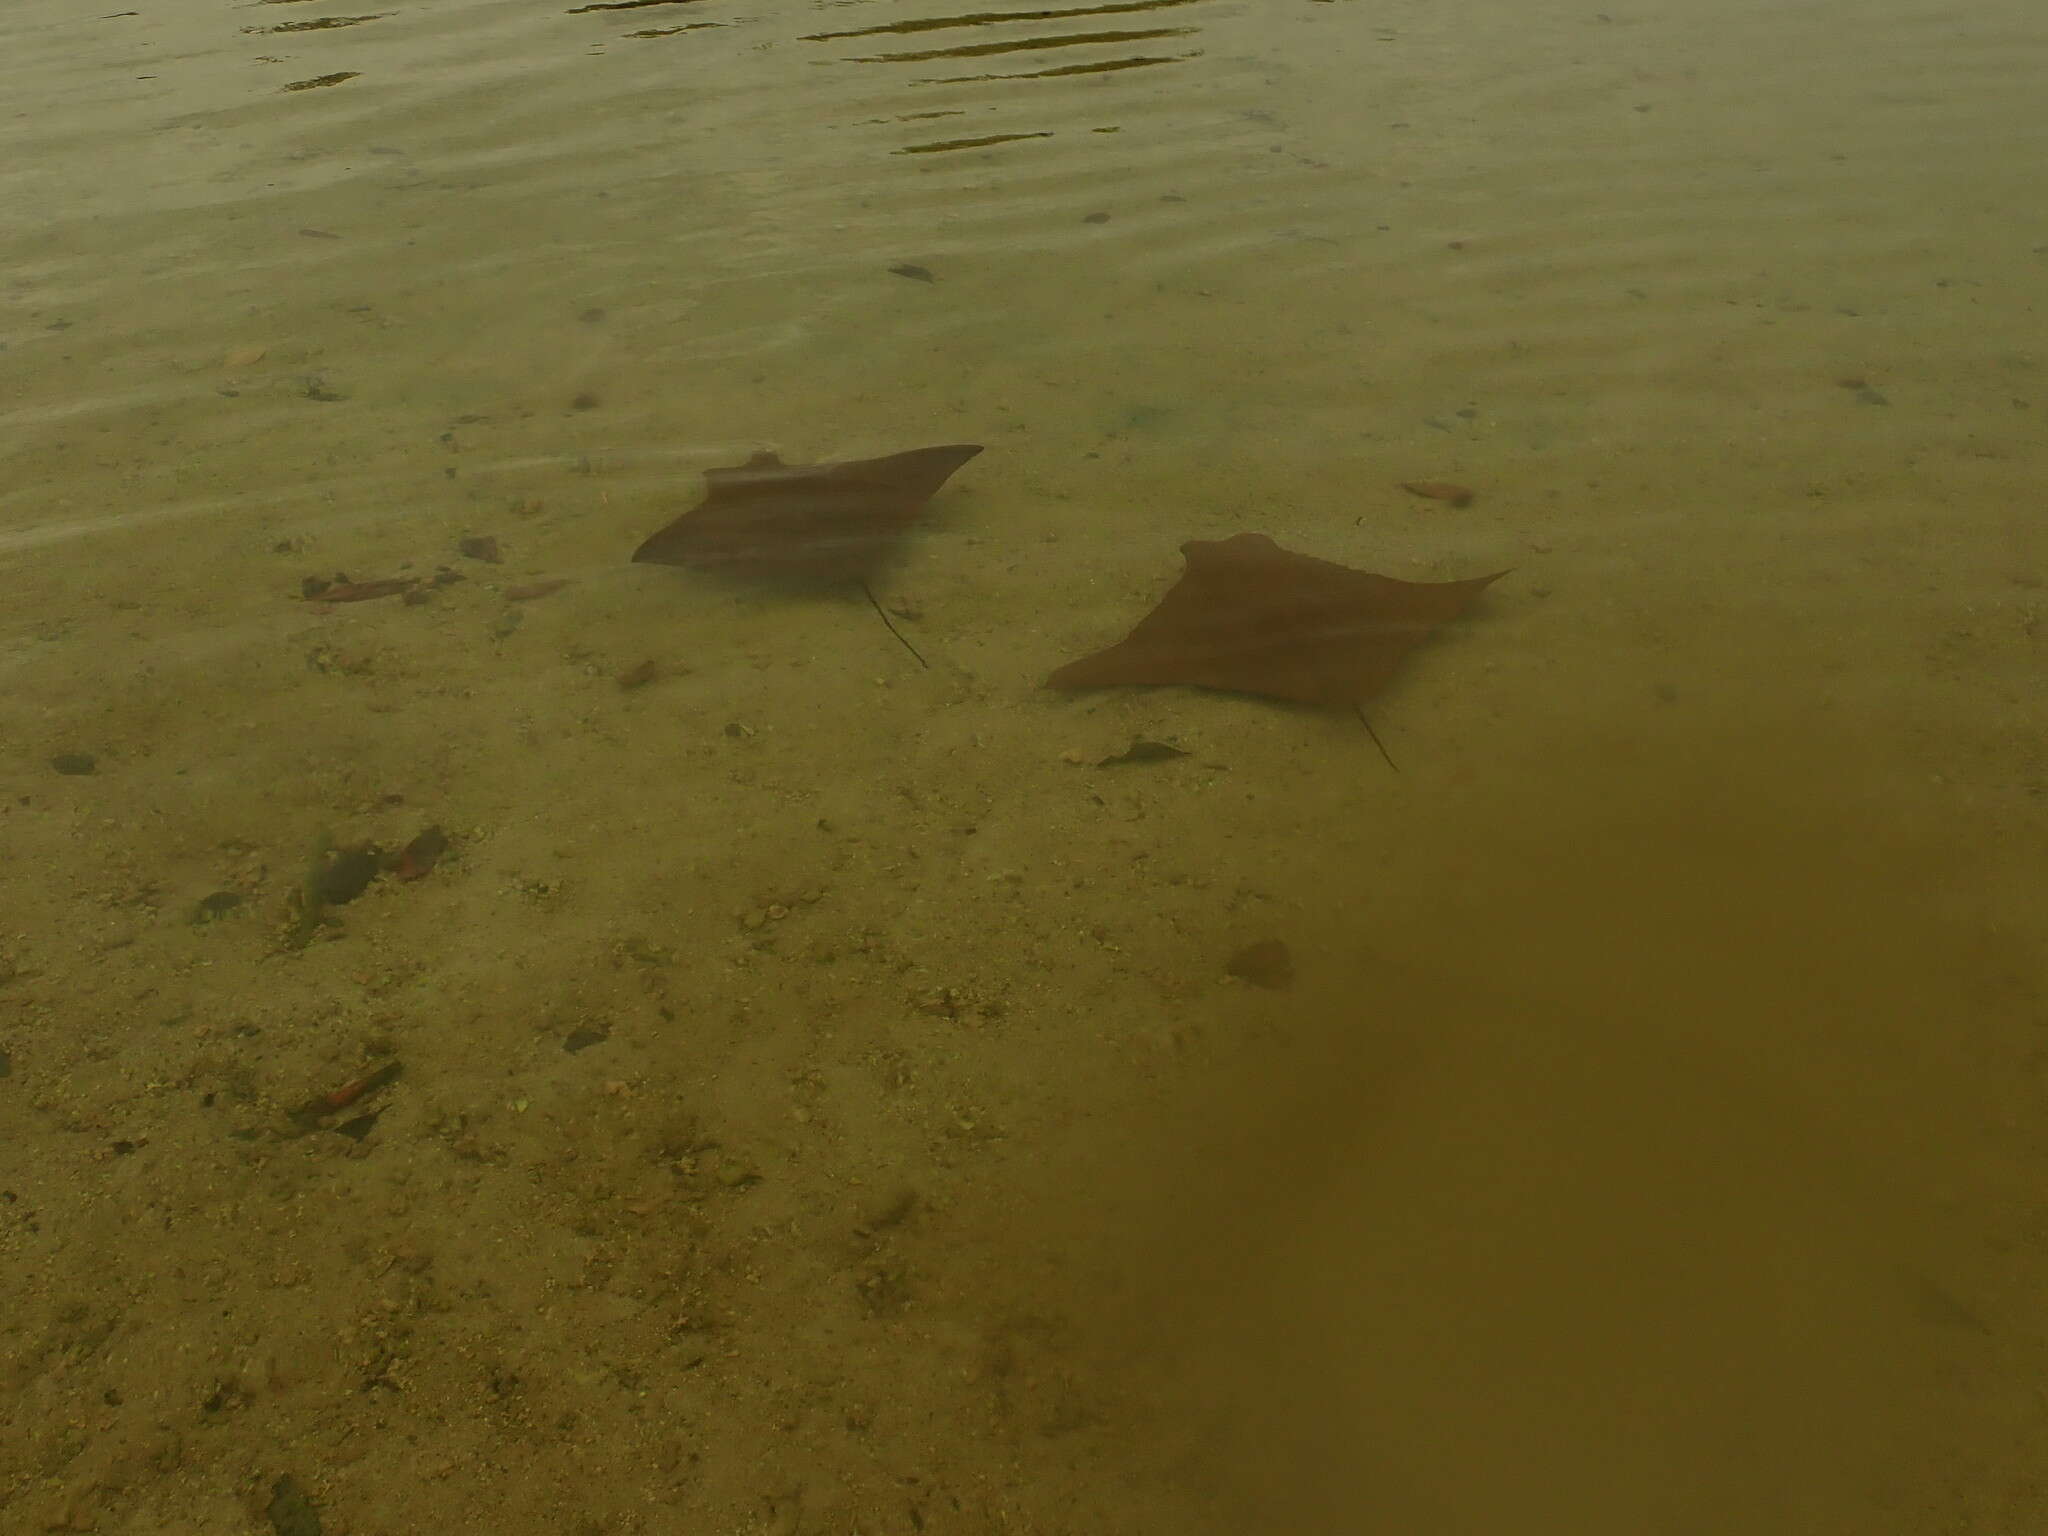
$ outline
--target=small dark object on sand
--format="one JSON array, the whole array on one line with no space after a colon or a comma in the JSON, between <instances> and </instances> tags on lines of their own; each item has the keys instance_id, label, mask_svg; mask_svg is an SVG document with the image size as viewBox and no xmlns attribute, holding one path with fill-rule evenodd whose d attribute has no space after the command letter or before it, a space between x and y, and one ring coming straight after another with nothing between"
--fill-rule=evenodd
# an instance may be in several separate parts
<instances>
[{"instance_id":1,"label":"small dark object on sand","mask_svg":"<svg viewBox=\"0 0 2048 1536\"><path fill-rule=\"evenodd\" d=\"M1284 941L1270 937L1245 946L1232 955L1225 967L1226 973L1236 978L1266 989L1283 990L1290 988L1295 975L1291 951Z\"/></svg>"}]
</instances>

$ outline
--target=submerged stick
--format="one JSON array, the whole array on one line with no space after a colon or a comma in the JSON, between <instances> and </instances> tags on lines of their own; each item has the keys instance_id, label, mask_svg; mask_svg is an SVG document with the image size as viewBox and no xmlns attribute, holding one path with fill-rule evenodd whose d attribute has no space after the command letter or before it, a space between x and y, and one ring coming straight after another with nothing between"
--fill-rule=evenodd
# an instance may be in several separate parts
<instances>
[{"instance_id":1,"label":"submerged stick","mask_svg":"<svg viewBox=\"0 0 2048 1536\"><path fill-rule=\"evenodd\" d=\"M1391 770L1399 774L1400 770L1383 744L1365 713L1362 704L1354 705L1361 723Z\"/></svg>"},{"instance_id":2,"label":"submerged stick","mask_svg":"<svg viewBox=\"0 0 2048 1536\"><path fill-rule=\"evenodd\" d=\"M865 580L860 581L861 589L872 607L889 631L919 663L921 667L929 668L929 663L909 640L901 633L877 599Z\"/></svg>"}]
</instances>

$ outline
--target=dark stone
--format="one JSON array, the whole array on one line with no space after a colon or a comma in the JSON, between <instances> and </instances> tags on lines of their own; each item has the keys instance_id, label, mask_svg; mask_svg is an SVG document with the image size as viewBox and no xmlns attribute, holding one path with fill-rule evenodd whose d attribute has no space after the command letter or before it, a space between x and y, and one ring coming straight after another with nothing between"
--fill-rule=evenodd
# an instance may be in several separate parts
<instances>
[{"instance_id":1,"label":"dark stone","mask_svg":"<svg viewBox=\"0 0 2048 1536\"><path fill-rule=\"evenodd\" d=\"M366 844L332 851L314 880L316 893L324 904L345 904L359 897L382 870L382 861L378 849Z\"/></svg>"},{"instance_id":2,"label":"dark stone","mask_svg":"<svg viewBox=\"0 0 2048 1536\"><path fill-rule=\"evenodd\" d=\"M241 893L230 890L220 890L209 894L197 903L191 921L197 926L219 920L243 905L245 898Z\"/></svg>"},{"instance_id":3,"label":"dark stone","mask_svg":"<svg viewBox=\"0 0 2048 1536\"><path fill-rule=\"evenodd\" d=\"M1282 990L1289 988L1294 980L1294 968L1290 949L1283 940L1265 939L1245 946L1232 955L1225 968L1229 975L1263 988Z\"/></svg>"}]
</instances>

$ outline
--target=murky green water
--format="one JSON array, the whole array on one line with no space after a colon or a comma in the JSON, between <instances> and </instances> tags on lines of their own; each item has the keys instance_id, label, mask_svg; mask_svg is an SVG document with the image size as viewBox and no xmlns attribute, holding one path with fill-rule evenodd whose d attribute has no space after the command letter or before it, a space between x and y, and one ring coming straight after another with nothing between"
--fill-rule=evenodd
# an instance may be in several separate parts
<instances>
[{"instance_id":1,"label":"murky green water","mask_svg":"<svg viewBox=\"0 0 2048 1536\"><path fill-rule=\"evenodd\" d=\"M920 3L150 3L129 11L20 0L0 20L13 104L0 126L0 584L0 1263L6 1271L0 1506L22 1530L372 1532L2019 1532L2039 1527L2043 1135L2042 338L2045 19L2017 0L1955 6L1147 0L954 12ZM1183 687L1052 690L1049 674L1125 635L1182 574L1181 545L1251 533L1315 559L1420 584L1508 573L1417 647L1356 712ZM859 460L948 443L982 447L925 506L804 503L717 570L629 560L726 466ZM846 559L781 559L821 535L865 541ZM1315 578L1290 565L1267 623Z\"/></svg>"}]
</instances>

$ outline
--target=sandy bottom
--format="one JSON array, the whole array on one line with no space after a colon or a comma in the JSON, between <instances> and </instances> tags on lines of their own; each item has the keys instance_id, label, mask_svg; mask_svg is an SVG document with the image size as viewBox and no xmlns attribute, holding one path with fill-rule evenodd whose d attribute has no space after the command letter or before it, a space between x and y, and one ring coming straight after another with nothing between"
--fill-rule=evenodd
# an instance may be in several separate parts
<instances>
[{"instance_id":1,"label":"sandy bottom","mask_svg":"<svg viewBox=\"0 0 2048 1536\"><path fill-rule=\"evenodd\" d=\"M874 775L788 692L761 691L745 733L603 672L551 716L537 685L508 676L487 701L381 715L379 675L297 671L292 688L359 690L345 728L393 732L389 764L432 753L450 721L519 720L456 767L394 779L309 749L309 794L355 807L328 839L400 845L431 819L454 841L422 879L382 877L307 933L294 917L312 817L198 757L218 726L59 777L9 805L8 1130L4 1147L5 1381L19 1427L0 1454L10 1524L25 1531L977 1531L1841 1532L2020 1529L2040 1358L2034 961L1983 908L1984 858L1886 833L1868 757L1781 721L1766 768L1730 719L1530 745L1475 771L1383 718L1408 762L1391 775L1351 723L1214 696L1145 695L1036 715L906 671L882 636L872 656L977 720L951 740L905 735ZM1194 757L1102 769L1069 763L1164 708ZM1245 943L1280 938L1297 972L1284 990L1226 974ZM624 736L679 731L685 778ZM354 1103L316 1101L376 1075Z\"/></svg>"},{"instance_id":2,"label":"sandy bottom","mask_svg":"<svg viewBox=\"0 0 2048 1536\"><path fill-rule=\"evenodd\" d=\"M2048 1529L2048 1141L2044 1141L2043 374L2039 3L1827 5L1061 5L525 5L87 7L15 0L0 39L35 98L0 121L0 407L0 1536L602 1536L2028 1536ZM1176 576L1181 543L1243 534L1409 581L1504 575L1369 704L1392 769L1350 716L1183 688L1057 694L1045 676L1121 635ZM875 584L926 668L853 595L787 592L627 561L720 464L857 457L981 442ZM335 603L336 578L411 588ZM1101 766L1142 738L1184 754Z\"/></svg>"}]
</instances>

